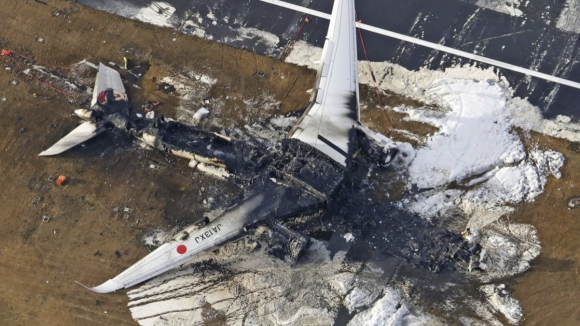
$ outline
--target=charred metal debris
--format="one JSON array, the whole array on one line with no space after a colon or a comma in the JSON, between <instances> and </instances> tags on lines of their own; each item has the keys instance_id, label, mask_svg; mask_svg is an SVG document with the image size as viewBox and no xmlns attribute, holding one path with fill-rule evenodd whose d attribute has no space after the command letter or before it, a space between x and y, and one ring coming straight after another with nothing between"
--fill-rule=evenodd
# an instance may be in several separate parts
<instances>
[{"instance_id":1,"label":"charred metal debris","mask_svg":"<svg viewBox=\"0 0 580 326\"><path fill-rule=\"evenodd\" d=\"M357 151L349 154L352 158L346 168L307 144L295 139L284 139L272 153L261 147L161 117L153 120L139 117L127 101L116 99L113 90L107 90L105 101L99 101L99 110L90 110L89 118L103 128L118 127L160 151L190 160L190 167L209 167L218 176L231 178L247 185L245 199L261 194L267 198L250 215L246 235L260 226L265 226L276 234L267 246L267 252L295 263L308 244L308 238L287 228L284 224L290 220L292 225L299 220L303 226L293 225L296 229L311 234L324 229L320 227L322 221L313 221L312 217L318 217L334 226L332 232L340 228L353 233L362 241L366 241L377 250L404 260L412 265L438 272L447 269L466 269L479 263L481 248L478 244L471 244L459 234L440 227L418 217L397 209L389 202L369 200L375 191L385 191L368 173L370 169L380 169L394 154L385 154L379 146L367 139L361 131L353 129L352 142L356 142Z\"/></svg>"}]
</instances>

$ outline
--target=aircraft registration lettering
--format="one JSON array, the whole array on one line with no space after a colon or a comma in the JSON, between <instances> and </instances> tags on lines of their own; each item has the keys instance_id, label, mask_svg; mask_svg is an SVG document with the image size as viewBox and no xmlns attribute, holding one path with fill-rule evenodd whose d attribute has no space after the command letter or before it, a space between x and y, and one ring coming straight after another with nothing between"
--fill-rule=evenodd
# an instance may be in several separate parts
<instances>
[{"instance_id":1,"label":"aircraft registration lettering","mask_svg":"<svg viewBox=\"0 0 580 326\"><path fill-rule=\"evenodd\" d=\"M195 239L196 243L200 243L200 241L203 241L208 239L219 232L221 229L221 224L219 224L215 226L206 231L198 236L195 237Z\"/></svg>"}]
</instances>

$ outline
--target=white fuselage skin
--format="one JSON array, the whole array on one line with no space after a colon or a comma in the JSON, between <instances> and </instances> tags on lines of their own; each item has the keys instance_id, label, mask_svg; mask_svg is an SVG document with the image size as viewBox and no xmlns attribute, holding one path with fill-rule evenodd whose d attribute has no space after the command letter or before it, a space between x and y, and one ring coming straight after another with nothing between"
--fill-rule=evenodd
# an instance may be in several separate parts
<instances>
[{"instance_id":1,"label":"white fuselage skin","mask_svg":"<svg viewBox=\"0 0 580 326\"><path fill-rule=\"evenodd\" d=\"M158 275L175 267L190 261L192 257L211 248L223 243L239 235L244 231L244 227L255 222L251 218L256 217L252 213L265 199L264 194L258 194L248 198L232 209L227 211L203 227L197 228L193 226L187 228L119 275L101 285L90 289L99 293L108 293L140 283L154 275Z\"/></svg>"}]
</instances>

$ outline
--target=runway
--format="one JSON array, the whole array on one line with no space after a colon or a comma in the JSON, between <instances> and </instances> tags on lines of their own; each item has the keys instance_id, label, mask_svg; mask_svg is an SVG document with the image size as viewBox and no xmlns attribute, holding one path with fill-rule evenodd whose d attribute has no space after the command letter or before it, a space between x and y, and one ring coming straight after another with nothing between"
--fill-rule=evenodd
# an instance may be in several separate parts
<instances>
[{"instance_id":1,"label":"runway","mask_svg":"<svg viewBox=\"0 0 580 326\"><path fill-rule=\"evenodd\" d=\"M555 4L550 1L541 1L527 4L514 3L511 7L493 0L477 1L444 0L435 2L413 0L401 3L395 1L359 0L356 5L358 18L365 24L510 64L580 83L578 50L580 22L571 11L574 4ZM298 38L316 46L322 46L328 25L327 19L310 16L308 23L302 24L305 14L256 0L235 1L231 0L168 0L164 3L145 0L125 0L116 2L80 0L79 3L127 17L142 19L143 10L150 7L166 16L165 26L170 26L183 32L257 53L276 57L288 42L294 40L298 30L302 26ZM471 63L470 60L363 30L369 61L388 61L412 70L421 68L440 69L460 64ZM580 116L574 105L580 100L580 90L499 68L499 73L507 78L516 96L526 98L541 109L545 118L553 118L558 115L568 115L576 122ZM307 2L293 0L287 2L330 14L332 0L318 0ZM359 58L366 58L359 44Z\"/></svg>"}]
</instances>

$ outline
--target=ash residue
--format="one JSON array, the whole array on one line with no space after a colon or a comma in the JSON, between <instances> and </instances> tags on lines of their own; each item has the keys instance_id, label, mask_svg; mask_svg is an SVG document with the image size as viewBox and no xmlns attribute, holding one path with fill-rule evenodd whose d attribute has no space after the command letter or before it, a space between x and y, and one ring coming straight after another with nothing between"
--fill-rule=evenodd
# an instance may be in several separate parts
<instances>
[{"instance_id":1,"label":"ash residue","mask_svg":"<svg viewBox=\"0 0 580 326\"><path fill-rule=\"evenodd\" d=\"M316 205L304 212L303 224L296 218L288 220L294 229L316 236L325 234L330 237L328 243L313 239L310 248L292 245L300 236L277 224L256 227L249 237L225 246L217 252L199 256L190 268L163 275L137 290L130 292L132 314L137 321L146 324L154 320L164 325L185 324L204 319L203 314L209 309L231 324L249 322L276 324L307 324L318 325L334 323L343 306L351 307L350 312L342 316L338 322L365 323L377 314L386 316L396 312L397 318L415 318L411 312L421 311L414 303L426 301L433 287L447 291L451 288L443 285L447 282L454 282L453 292L467 285L465 273L472 255L478 252L478 246L472 248L460 234L445 230L419 217L397 209L388 201L378 202L371 199L379 192L387 191L376 176L387 171L374 171L374 165L360 155L344 178L344 170L323 157L318 158L308 147L293 140L285 140L273 156L271 173L281 181L306 189L316 198L325 199L327 212L319 219ZM279 217L294 217L296 209L283 203L292 201L285 200L274 212ZM466 309L461 303L465 298L463 290L459 292L450 311ZM246 191L259 191L262 183L258 181ZM351 232L352 242L348 242L340 235ZM208 258L213 259L213 269L205 265ZM295 248L303 254L296 263ZM429 316L416 317L428 321L437 319ZM150 311L159 311L163 313L151 315Z\"/></svg>"}]
</instances>

